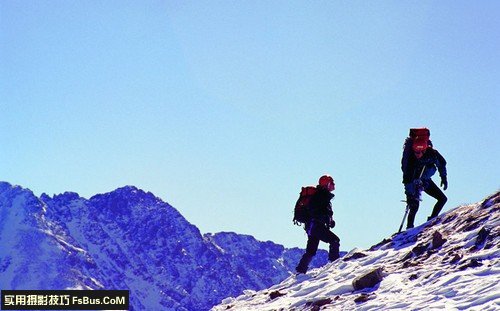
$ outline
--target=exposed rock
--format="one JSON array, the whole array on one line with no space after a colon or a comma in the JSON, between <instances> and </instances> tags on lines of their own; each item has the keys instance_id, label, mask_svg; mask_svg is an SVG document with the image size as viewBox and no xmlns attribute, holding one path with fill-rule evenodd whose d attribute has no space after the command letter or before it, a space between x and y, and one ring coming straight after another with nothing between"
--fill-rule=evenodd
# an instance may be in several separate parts
<instances>
[{"instance_id":1,"label":"exposed rock","mask_svg":"<svg viewBox=\"0 0 500 311\"><path fill-rule=\"evenodd\" d=\"M270 293L269 296L271 300L273 300L279 297L287 295L278 291L274 291Z\"/></svg>"},{"instance_id":2,"label":"exposed rock","mask_svg":"<svg viewBox=\"0 0 500 311\"><path fill-rule=\"evenodd\" d=\"M487 198L482 202L481 207L482 208L488 208L500 202L500 192L497 192L497 193Z\"/></svg>"},{"instance_id":3,"label":"exposed rock","mask_svg":"<svg viewBox=\"0 0 500 311\"><path fill-rule=\"evenodd\" d=\"M392 239L390 238L386 239L384 239L380 242L377 244L372 246L369 250L370 251L376 250L382 246L392 241Z\"/></svg>"},{"instance_id":4,"label":"exposed rock","mask_svg":"<svg viewBox=\"0 0 500 311\"><path fill-rule=\"evenodd\" d=\"M422 265L420 263L412 261L407 261L405 262L404 263L402 267L404 268L415 267Z\"/></svg>"},{"instance_id":5,"label":"exposed rock","mask_svg":"<svg viewBox=\"0 0 500 311\"><path fill-rule=\"evenodd\" d=\"M458 216L457 214L449 214L451 215L446 215L442 222L444 224L446 224L450 222L455 220Z\"/></svg>"},{"instance_id":6,"label":"exposed rock","mask_svg":"<svg viewBox=\"0 0 500 311\"><path fill-rule=\"evenodd\" d=\"M438 231L435 231L433 234L432 241L430 247L430 249L436 249L442 246L447 240L443 238L442 234Z\"/></svg>"},{"instance_id":7,"label":"exposed rock","mask_svg":"<svg viewBox=\"0 0 500 311\"><path fill-rule=\"evenodd\" d=\"M450 263L455 264L459 262L463 257L463 256L459 254L455 254L453 258L451 259Z\"/></svg>"},{"instance_id":8,"label":"exposed rock","mask_svg":"<svg viewBox=\"0 0 500 311\"><path fill-rule=\"evenodd\" d=\"M306 307L311 307L311 310L320 310L321 307L329 304L333 301L332 300L331 298L327 298L323 299L320 299L315 301L309 302L306 303Z\"/></svg>"},{"instance_id":9,"label":"exposed rock","mask_svg":"<svg viewBox=\"0 0 500 311\"><path fill-rule=\"evenodd\" d=\"M362 303L367 302L367 301L375 298L377 296L373 294L369 294L363 293L354 300L354 302L358 303Z\"/></svg>"},{"instance_id":10,"label":"exposed rock","mask_svg":"<svg viewBox=\"0 0 500 311\"><path fill-rule=\"evenodd\" d=\"M451 264L455 264L459 262L463 257L464 256L459 253L457 253L453 251L446 255L445 258L441 261L444 263L448 262Z\"/></svg>"},{"instance_id":11,"label":"exposed rock","mask_svg":"<svg viewBox=\"0 0 500 311\"><path fill-rule=\"evenodd\" d=\"M485 220L486 219L482 218L479 219L475 216L470 216L466 221L467 225L462 229L462 231L467 232L479 228L481 225Z\"/></svg>"},{"instance_id":12,"label":"exposed rock","mask_svg":"<svg viewBox=\"0 0 500 311\"><path fill-rule=\"evenodd\" d=\"M342 260L346 261L358 259L362 258L367 256L367 255L361 252L355 252L355 253L348 257L346 257Z\"/></svg>"},{"instance_id":13,"label":"exposed rock","mask_svg":"<svg viewBox=\"0 0 500 311\"><path fill-rule=\"evenodd\" d=\"M477 249L479 249L483 247L491 231L491 229L484 227L478 232L478 234L475 243L476 250Z\"/></svg>"},{"instance_id":14,"label":"exposed rock","mask_svg":"<svg viewBox=\"0 0 500 311\"><path fill-rule=\"evenodd\" d=\"M463 265L459 267L459 270L464 270L468 268L474 268L479 267L483 265L479 259L474 258L470 260L470 261Z\"/></svg>"},{"instance_id":15,"label":"exposed rock","mask_svg":"<svg viewBox=\"0 0 500 311\"><path fill-rule=\"evenodd\" d=\"M420 244L418 245L412 249L411 253L415 256L417 256L417 257L423 254L429 248L429 244Z\"/></svg>"},{"instance_id":16,"label":"exposed rock","mask_svg":"<svg viewBox=\"0 0 500 311\"><path fill-rule=\"evenodd\" d=\"M354 279L352 284L355 290L359 290L367 288L371 288L373 287L382 281L383 277L382 268L378 268L374 270L373 270L368 273Z\"/></svg>"}]
</instances>

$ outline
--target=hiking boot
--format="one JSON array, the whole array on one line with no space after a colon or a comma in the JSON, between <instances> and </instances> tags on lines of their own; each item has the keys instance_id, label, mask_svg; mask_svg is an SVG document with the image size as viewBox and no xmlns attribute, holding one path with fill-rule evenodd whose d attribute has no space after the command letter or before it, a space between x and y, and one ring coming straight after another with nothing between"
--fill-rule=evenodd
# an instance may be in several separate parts
<instances>
[{"instance_id":1,"label":"hiking boot","mask_svg":"<svg viewBox=\"0 0 500 311\"><path fill-rule=\"evenodd\" d=\"M329 249L329 254L328 258L331 263L340 257L339 251L340 253L339 247L340 249L340 244L337 242L333 242L335 243L330 244Z\"/></svg>"},{"instance_id":2,"label":"hiking boot","mask_svg":"<svg viewBox=\"0 0 500 311\"><path fill-rule=\"evenodd\" d=\"M313 256L306 253L302 256L302 257L297 267L296 268L296 272L305 274L307 272L309 264L311 261L313 257Z\"/></svg>"},{"instance_id":3,"label":"hiking boot","mask_svg":"<svg viewBox=\"0 0 500 311\"><path fill-rule=\"evenodd\" d=\"M306 274L307 270L307 268L302 268L304 267L297 266L296 268L296 272L299 274Z\"/></svg>"}]
</instances>

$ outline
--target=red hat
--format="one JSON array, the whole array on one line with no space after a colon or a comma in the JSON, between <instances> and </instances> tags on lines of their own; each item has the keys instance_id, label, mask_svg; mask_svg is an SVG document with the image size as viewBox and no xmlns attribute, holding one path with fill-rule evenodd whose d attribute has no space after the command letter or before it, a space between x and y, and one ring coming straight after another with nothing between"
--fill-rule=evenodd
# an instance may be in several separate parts
<instances>
[{"instance_id":1,"label":"red hat","mask_svg":"<svg viewBox=\"0 0 500 311\"><path fill-rule=\"evenodd\" d=\"M320 177L319 181L319 185L325 187L329 185L330 183L334 183L334 182L333 178L329 175L324 175Z\"/></svg>"}]
</instances>

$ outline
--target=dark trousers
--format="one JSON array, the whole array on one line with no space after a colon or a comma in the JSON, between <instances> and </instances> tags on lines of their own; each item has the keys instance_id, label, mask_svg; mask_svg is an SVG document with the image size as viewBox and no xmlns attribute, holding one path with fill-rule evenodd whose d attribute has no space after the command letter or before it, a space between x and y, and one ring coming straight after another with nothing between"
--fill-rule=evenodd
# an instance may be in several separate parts
<instances>
[{"instance_id":1,"label":"dark trousers","mask_svg":"<svg viewBox=\"0 0 500 311\"><path fill-rule=\"evenodd\" d=\"M308 235L308 239L306 249L306 251L302 257L296 269L300 273L305 273L307 270L310 262L315 255L318 249L319 243L321 241L329 244L329 260L333 261L339 258L340 241L339 237L329 230L325 224L312 221L306 225L306 231Z\"/></svg>"},{"instance_id":2,"label":"dark trousers","mask_svg":"<svg viewBox=\"0 0 500 311\"><path fill-rule=\"evenodd\" d=\"M431 219L438 216L441 210L447 201L447 197L432 180L428 180L426 187L424 188L424 192L437 200L436 205L435 203L431 216L428 218ZM406 194L409 207L409 212L408 217L407 228L414 228L414 222L416 214L419 208L419 204L420 202L416 196L412 194Z\"/></svg>"}]
</instances>

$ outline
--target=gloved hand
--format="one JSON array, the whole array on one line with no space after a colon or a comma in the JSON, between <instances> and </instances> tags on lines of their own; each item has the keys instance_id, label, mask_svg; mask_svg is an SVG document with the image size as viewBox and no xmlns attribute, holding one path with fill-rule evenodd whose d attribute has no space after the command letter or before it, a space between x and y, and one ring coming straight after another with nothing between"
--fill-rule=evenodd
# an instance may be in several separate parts
<instances>
[{"instance_id":1,"label":"gloved hand","mask_svg":"<svg viewBox=\"0 0 500 311\"><path fill-rule=\"evenodd\" d=\"M441 178L441 187L443 187L443 190L447 190L448 185L447 178L446 176L442 177Z\"/></svg>"},{"instance_id":2,"label":"gloved hand","mask_svg":"<svg viewBox=\"0 0 500 311\"><path fill-rule=\"evenodd\" d=\"M332 220L334 219L330 217L328 225L329 228L334 228L336 224L334 220Z\"/></svg>"},{"instance_id":3,"label":"gloved hand","mask_svg":"<svg viewBox=\"0 0 500 311\"><path fill-rule=\"evenodd\" d=\"M423 181L420 179L415 179L413 182L416 190L421 191L423 187Z\"/></svg>"}]
</instances>

